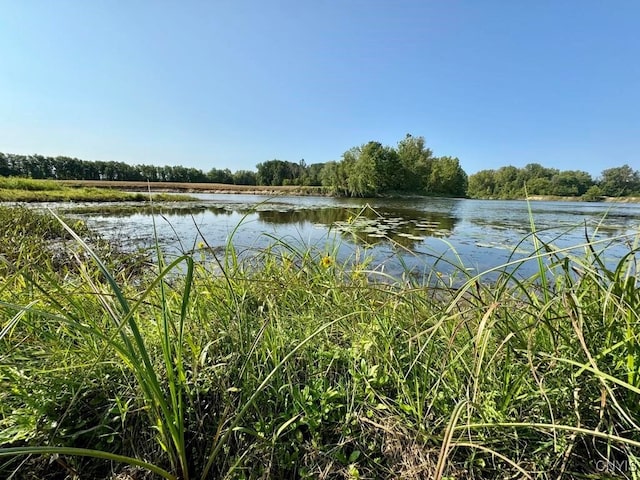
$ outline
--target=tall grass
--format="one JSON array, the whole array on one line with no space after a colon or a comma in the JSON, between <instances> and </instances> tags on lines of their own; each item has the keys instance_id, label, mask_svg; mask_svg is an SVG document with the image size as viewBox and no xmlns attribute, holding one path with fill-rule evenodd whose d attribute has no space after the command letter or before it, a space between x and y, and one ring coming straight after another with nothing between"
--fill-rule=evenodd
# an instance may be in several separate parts
<instances>
[{"instance_id":1,"label":"tall grass","mask_svg":"<svg viewBox=\"0 0 640 480\"><path fill-rule=\"evenodd\" d=\"M303 247L275 239L271 247L240 258L230 242L222 258L204 243L193 251L172 259L162 258L135 277L120 274L87 239L87 234L59 221L57 234L80 246L74 267L55 268L24 228L23 251L5 268L0 293L0 460L4 477L27 478L64 475L96 478L143 477L144 469L165 478L630 478L638 471L640 448L640 291L638 287L638 237L616 266L606 262L598 243L585 238L582 254L559 249L535 236L540 270L530 278L517 278L512 267L525 260L513 260L496 279L486 280L488 272L472 276L460 265L459 284L435 274L429 283L386 276L383 283L361 252L346 260L336 258L336 245Z\"/></svg>"},{"instance_id":2,"label":"tall grass","mask_svg":"<svg viewBox=\"0 0 640 480\"><path fill-rule=\"evenodd\" d=\"M144 202L150 199L149 194L127 192L111 188L99 188L87 186L75 187L56 180L47 180L13 177L0 177L0 202L120 202L127 201ZM192 201L197 199L191 196L160 193L150 195L156 201Z\"/></svg>"}]
</instances>

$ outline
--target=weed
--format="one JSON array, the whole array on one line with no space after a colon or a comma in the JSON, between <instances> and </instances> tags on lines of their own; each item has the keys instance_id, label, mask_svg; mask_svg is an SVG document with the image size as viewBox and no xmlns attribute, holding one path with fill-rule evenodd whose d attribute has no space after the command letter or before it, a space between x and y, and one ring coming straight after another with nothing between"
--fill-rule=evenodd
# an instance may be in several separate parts
<instances>
[{"instance_id":1,"label":"weed","mask_svg":"<svg viewBox=\"0 0 640 480\"><path fill-rule=\"evenodd\" d=\"M620 475L632 475L640 452L640 291L638 287L637 244L614 266L604 261L596 243L585 239L583 256L541 241L533 228L539 271L529 278L515 276L521 259L472 277L461 265L457 285L449 285L433 274L431 284L372 275L368 259L357 253L357 262L337 260L335 245L304 248L276 239L271 247L240 258L230 242L221 257L203 241L196 252L165 260L159 249L155 266L120 276L82 230L50 216L41 227L80 246L73 268L60 269L35 254L43 248L42 232L23 228L19 243L2 240L7 258L0 288L0 432L0 473L22 479L39 470L34 460L23 462L24 455L52 454L58 469L97 478L113 478L127 464L170 478L607 478L603 465L615 465ZM6 221L27 222L25 210L0 211Z\"/></svg>"}]
</instances>

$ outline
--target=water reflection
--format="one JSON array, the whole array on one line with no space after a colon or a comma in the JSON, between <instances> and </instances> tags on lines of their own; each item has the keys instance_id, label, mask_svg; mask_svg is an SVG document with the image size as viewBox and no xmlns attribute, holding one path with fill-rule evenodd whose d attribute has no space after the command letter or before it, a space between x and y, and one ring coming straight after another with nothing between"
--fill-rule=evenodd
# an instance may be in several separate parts
<instances>
[{"instance_id":1,"label":"water reflection","mask_svg":"<svg viewBox=\"0 0 640 480\"><path fill-rule=\"evenodd\" d=\"M143 215L188 216L198 215L203 213L208 212L214 215L230 215L234 212L223 206L217 205L197 205L189 203L181 204L139 205L141 204L120 203L122 204L106 204L74 207L66 209L65 212L69 214L85 216L101 216L115 218L130 218L136 215Z\"/></svg>"},{"instance_id":2,"label":"water reflection","mask_svg":"<svg viewBox=\"0 0 640 480\"><path fill-rule=\"evenodd\" d=\"M434 268L441 270L443 264L436 259L462 263L465 269L481 272L517 258L523 258L534 252L531 218L539 238L560 248L569 248L596 240L609 258L617 259L629 252L628 244L640 230L640 205L563 203L555 202L489 201L420 198L363 200L320 197L285 197L271 198L247 195L202 195L196 203L157 204L151 207L137 204L90 205L68 209L68 205L55 207L84 220L108 238L132 238L140 245L151 243L157 238L169 249L191 248L204 237L209 245L215 248L224 246L232 235L234 244L248 251L267 247L276 238L283 238L319 248L337 238L340 242L340 254L347 258L356 248L366 247L376 262L396 262L395 272L408 268L421 272ZM524 265L521 270L523 274L535 272L538 265L533 261L530 268ZM395 270L391 265L386 272Z\"/></svg>"},{"instance_id":3,"label":"water reflection","mask_svg":"<svg viewBox=\"0 0 640 480\"><path fill-rule=\"evenodd\" d=\"M209 205L203 204L180 204L153 206L119 205L110 205L79 207L68 210L71 214L93 217L120 219L135 219L136 223L140 223L140 216L161 215L166 218L199 217L199 223L216 222L216 217L222 216L229 217L235 214L253 216L263 225L301 228L311 226L318 226L340 232L344 239L372 246L384 242L392 241L406 248L412 249L429 237L446 237L452 234L457 221L450 211L432 211L403 207L384 207L376 209L368 206L357 208L304 205L300 206L284 202L269 202L252 206L234 203Z\"/></svg>"}]
</instances>

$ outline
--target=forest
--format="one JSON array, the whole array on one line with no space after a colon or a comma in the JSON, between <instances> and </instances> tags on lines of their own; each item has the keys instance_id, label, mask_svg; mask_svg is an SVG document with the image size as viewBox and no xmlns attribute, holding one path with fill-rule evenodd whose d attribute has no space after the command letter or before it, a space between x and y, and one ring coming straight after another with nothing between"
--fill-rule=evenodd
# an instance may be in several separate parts
<instances>
[{"instance_id":1,"label":"forest","mask_svg":"<svg viewBox=\"0 0 640 480\"><path fill-rule=\"evenodd\" d=\"M470 176L469 181L467 196L473 198L499 198L504 199L523 198L529 196L547 196L578 197L584 200L593 201L605 197L640 196L640 172L633 170L628 164L603 170L599 179L594 179L587 171L573 170L566 170L562 171L554 168L548 168L536 163L531 163L522 168L511 166L502 167L496 170L482 170Z\"/></svg>"},{"instance_id":2,"label":"forest","mask_svg":"<svg viewBox=\"0 0 640 480\"><path fill-rule=\"evenodd\" d=\"M324 186L335 195L362 197L399 193L405 193L461 197L465 196L467 187L467 176L456 157L435 157L430 149L425 146L424 138L407 135L395 149L374 141L350 149L344 153L341 160L307 165L304 159L294 162L275 159L258 163L255 171L221 169L213 168L206 173L199 169L180 166L132 165L123 162L105 161L89 161L63 156L51 157L40 155L21 155L0 153L0 176L10 176L39 179L174 182L204 182L243 185L278 186L296 185L303 186Z\"/></svg>"},{"instance_id":3,"label":"forest","mask_svg":"<svg viewBox=\"0 0 640 480\"><path fill-rule=\"evenodd\" d=\"M593 201L605 197L640 196L640 173L627 165L605 169L598 178L593 178L590 173L580 170L561 170L532 163L520 168L510 165L495 169L482 170L468 176L457 157L435 156L423 137L407 134L394 148L375 141L351 148L345 152L340 160L307 165L304 159L297 162L275 159L257 163L255 171L211 168L208 172L195 168L181 166L135 165L112 161L88 161L64 156L20 155L0 152L0 176L40 179L213 183L267 186L322 186L335 196L366 197L385 195L417 195L480 198L514 199L535 196L573 197Z\"/></svg>"}]
</instances>

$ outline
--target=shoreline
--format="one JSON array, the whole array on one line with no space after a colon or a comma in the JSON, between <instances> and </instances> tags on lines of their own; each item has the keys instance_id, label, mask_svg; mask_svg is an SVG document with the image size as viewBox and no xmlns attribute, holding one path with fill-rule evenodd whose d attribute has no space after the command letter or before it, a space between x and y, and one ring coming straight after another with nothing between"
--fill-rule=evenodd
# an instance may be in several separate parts
<instances>
[{"instance_id":1,"label":"shoreline","mask_svg":"<svg viewBox=\"0 0 640 480\"><path fill-rule=\"evenodd\" d=\"M252 195L279 196L277 195L332 197L327 188L320 186L272 186L238 185L214 183L164 182L122 181L94 180L29 180L31 182L50 182L72 190L84 188L136 193L147 193L162 194L166 193L179 194L201 193L205 194ZM528 197L512 198L498 198L486 197L480 198L458 197L445 197L411 194L387 194L371 198L405 199L418 198L465 198L473 200L500 200L566 202L595 203L601 202L608 203L640 203L640 197L636 196L620 197L603 197L594 201L585 199L581 197L533 195ZM51 200L35 198L49 189L13 188L24 192L33 191L33 199L27 195L15 201L35 202Z\"/></svg>"},{"instance_id":2,"label":"shoreline","mask_svg":"<svg viewBox=\"0 0 640 480\"><path fill-rule=\"evenodd\" d=\"M544 201L549 202L568 202L591 203L640 203L640 197L633 196L625 197L602 197L597 200L587 200L581 197L563 196L553 196L535 195L526 197L510 198L480 197L467 197L467 199L474 200L501 201L529 201L540 202Z\"/></svg>"},{"instance_id":3,"label":"shoreline","mask_svg":"<svg viewBox=\"0 0 640 480\"><path fill-rule=\"evenodd\" d=\"M134 192L191 193L230 194L242 194L271 195L284 194L304 196L328 196L325 187L317 186L271 186L237 185L213 183L167 182L110 181L96 180L59 180L58 182L69 187L89 187L111 189Z\"/></svg>"}]
</instances>

